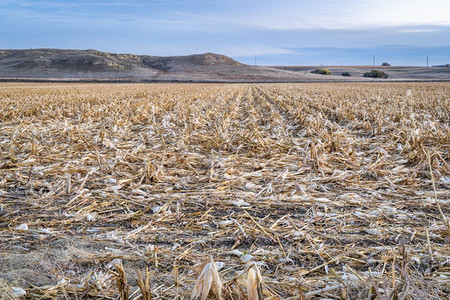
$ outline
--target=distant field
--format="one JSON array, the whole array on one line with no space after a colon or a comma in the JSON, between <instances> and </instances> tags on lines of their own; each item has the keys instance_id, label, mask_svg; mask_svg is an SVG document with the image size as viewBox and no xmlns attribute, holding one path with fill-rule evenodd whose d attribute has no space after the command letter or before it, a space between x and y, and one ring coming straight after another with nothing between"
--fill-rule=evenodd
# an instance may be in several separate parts
<instances>
[{"instance_id":1,"label":"distant field","mask_svg":"<svg viewBox=\"0 0 450 300\"><path fill-rule=\"evenodd\" d=\"M214 259L222 285L221 294L225 299L258 299L247 296L251 287L268 299L448 299L450 295L450 229L448 221L450 216L450 83L212 84L58 84L0 83L0 294L6 299L13 299L13 286L23 288L31 299L141 299L142 291L154 299L189 299L195 284L207 284L208 272L204 281L198 280L203 267ZM138 270L145 277L148 267L149 288L137 286Z\"/></svg>"},{"instance_id":2,"label":"distant field","mask_svg":"<svg viewBox=\"0 0 450 300\"><path fill-rule=\"evenodd\" d=\"M450 81L450 67L442 67L398 66L277 66L272 68L302 73L306 72L307 73L317 68L326 68L330 70L332 75L340 76L344 72L348 72L352 75L351 79L361 78L365 72L369 72L371 70L381 70L389 75L389 80L409 80Z\"/></svg>"}]
</instances>

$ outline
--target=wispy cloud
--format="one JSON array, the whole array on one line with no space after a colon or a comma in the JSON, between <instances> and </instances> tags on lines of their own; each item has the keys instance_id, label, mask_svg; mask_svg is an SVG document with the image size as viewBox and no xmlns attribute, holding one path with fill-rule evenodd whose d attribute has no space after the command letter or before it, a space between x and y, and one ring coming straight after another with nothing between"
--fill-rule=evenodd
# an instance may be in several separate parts
<instances>
[{"instance_id":1,"label":"wispy cloud","mask_svg":"<svg viewBox=\"0 0 450 300\"><path fill-rule=\"evenodd\" d=\"M270 47L262 45L255 45L250 47L246 46L235 46L228 49L227 50L227 55L234 56L250 56L255 57L253 56L272 55L284 55L295 54L296 52L295 50L283 48Z\"/></svg>"},{"instance_id":2,"label":"wispy cloud","mask_svg":"<svg viewBox=\"0 0 450 300\"><path fill-rule=\"evenodd\" d=\"M402 33L425 33L436 32L440 31L439 29L435 28L414 28L410 29L402 29L397 31L397 32Z\"/></svg>"},{"instance_id":3,"label":"wispy cloud","mask_svg":"<svg viewBox=\"0 0 450 300\"><path fill-rule=\"evenodd\" d=\"M205 24L212 27L224 26L281 30L323 29L334 30L378 28L393 26L440 25L450 25L450 18L448 14L450 10L450 0L429 0L425 3L421 0L379 0L375 1L363 0L354 1L346 0L337 1L327 0L318 1L314 0L280 0L275 3L268 0L255 1L251 0L243 1L234 0L212 1L155 0L151 1L137 0L96 0L92 1L82 0L78 1L70 0L28 0L18 1L4 0L0 5L0 11L6 9L27 15L35 14L47 17L58 16L77 17L91 19L107 18L116 19L137 19L146 24L170 23L185 25L189 23L190 28L204 28Z\"/></svg>"}]
</instances>

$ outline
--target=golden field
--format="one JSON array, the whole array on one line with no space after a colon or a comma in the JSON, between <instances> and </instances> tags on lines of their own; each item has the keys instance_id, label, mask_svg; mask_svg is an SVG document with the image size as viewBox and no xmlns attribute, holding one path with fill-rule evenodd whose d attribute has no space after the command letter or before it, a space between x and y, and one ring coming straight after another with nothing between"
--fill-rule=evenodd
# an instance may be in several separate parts
<instances>
[{"instance_id":1,"label":"golden field","mask_svg":"<svg viewBox=\"0 0 450 300\"><path fill-rule=\"evenodd\" d=\"M232 299L448 299L450 292L450 153L450 83L218 84L54 84L0 83L0 293L5 300L24 294L31 299L187 299L191 296Z\"/></svg>"}]
</instances>

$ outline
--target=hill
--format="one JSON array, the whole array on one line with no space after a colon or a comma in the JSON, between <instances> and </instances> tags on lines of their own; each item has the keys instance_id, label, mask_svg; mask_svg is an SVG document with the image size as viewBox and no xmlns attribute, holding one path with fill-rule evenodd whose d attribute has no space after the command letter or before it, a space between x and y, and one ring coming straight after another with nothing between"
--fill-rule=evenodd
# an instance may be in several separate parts
<instances>
[{"instance_id":1,"label":"hill","mask_svg":"<svg viewBox=\"0 0 450 300\"><path fill-rule=\"evenodd\" d=\"M107 80L130 81L235 81L298 81L308 77L303 74L282 70L251 66L240 63L226 56L212 53L199 54L184 56L171 56L167 57L129 54L117 54L91 50L32 49L34 50L0 50L0 78L7 79L69 80Z\"/></svg>"},{"instance_id":2,"label":"hill","mask_svg":"<svg viewBox=\"0 0 450 300\"><path fill-rule=\"evenodd\" d=\"M322 82L345 81L380 81L376 79L362 78L363 73L372 70L371 66L328 66L333 75L326 76L310 73L317 67L307 66L298 66L266 67L246 65L220 54L209 53L184 56L158 56L110 53L93 50L30 49L32 50L0 50L0 81L18 80L57 81L106 81L145 82L159 81L166 82L176 81L181 82ZM389 79L381 81L450 81L450 68L400 67L391 67L378 67L389 74ZM342 72L348 72L353 76L349 77L341 76Z\"/></svg>"}]
</instances>

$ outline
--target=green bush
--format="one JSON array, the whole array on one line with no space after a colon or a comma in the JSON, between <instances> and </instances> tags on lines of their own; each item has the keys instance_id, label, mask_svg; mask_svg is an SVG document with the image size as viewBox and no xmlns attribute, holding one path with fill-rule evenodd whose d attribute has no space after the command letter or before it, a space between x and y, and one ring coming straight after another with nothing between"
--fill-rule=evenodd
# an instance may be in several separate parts
<instances>
[{"instance_id":1,"label":"green bush","mask_svg":"<svg viewBox=\"0 0 450 300\"><path fill-rule=\"evenodd\" d=\"M392 66L387 62L383 62L382 65L383 66Z\"/></svg>"},{"instance_id":2,"label":"green bush","mask_svg":"<svg viewBox=\"0 0 450 300\"><path fill-rule=\"evenodd\" d=\"M312 73L324 75L330 75L331 73L331 71L327 69L316 69L310 72Z\"/></svg>"},{"instance_id":3,"label":"green bush","mask_svg":"<svg viewBox=\"0 0 450 300\"><path fill-rule=\"evenodd\" d=\"M385 73L385 72L377 70L372 70L369 72L367 72L363 74L363 77L376 78L388 78L388 74Z\"/></svg>"},{"instance_id":4,"label":"green bush","mask_svg":"<svg viewBox=\"0 0 450 300\"><path fill-rule=\"evenodd\" d=\"M351 76L353 76L348 72L342 72L341 75L344 76L348 76L346 77Z\"/></svg>"}]
</instances>

